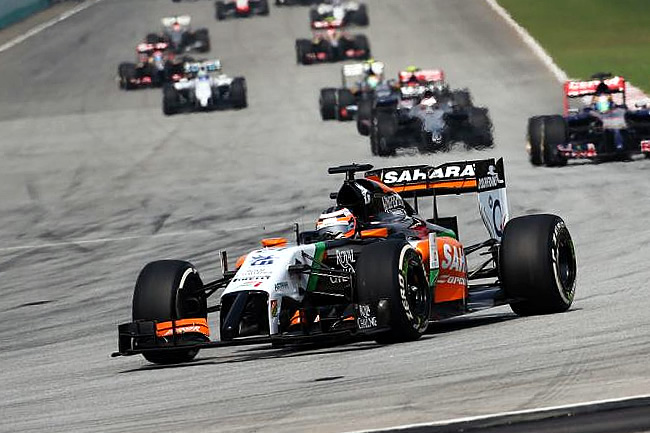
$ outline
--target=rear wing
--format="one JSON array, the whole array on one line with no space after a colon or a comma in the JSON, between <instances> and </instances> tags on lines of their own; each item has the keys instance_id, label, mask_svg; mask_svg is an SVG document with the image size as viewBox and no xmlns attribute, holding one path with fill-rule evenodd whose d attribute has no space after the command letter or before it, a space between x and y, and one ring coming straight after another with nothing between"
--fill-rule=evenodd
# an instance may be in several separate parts
<instances>
[{"instance_id":1,"label":"rear wing","mask_svg":"<svg viewBox=\"0 0 650 433\"><path fill-rule=\"evenodd\" d=\"M357 81L361 80L364 76L367 68L371 69L372 73L379 76L383 79L384 63L382 62L375 62L368 64L361 63L345 64L343 65L341 71L342 81L343 87L348 87L348 83L351 81Z\"/></svg>"},{"instance_id":2,"label":"rear wing","mask_svg":"<svg viewBox=\"0 0 650 433\"><path fill-rule=\"evenodd\" d=\"M220 60L216 59L216 60L205 61L201 62L188 62L184 64L184 68L186 73L197 73L201 70L205 70L208 72L215 72L221 70L221 64Z\"/></svg>"},{"instance_id":3,"label":"rear wing","mask_svg":"<svg viewBox=\"0 0 650 433\"><path fill-rule=\"evenodd\" d=\"M413 197L417 201L417 197L434 196L434 215L437 215L435 196L478 192L479 213L491 238L500 242L505 225L509 218L503 158L496 160L490 159L447 163L437 166L420 165L379 169L366 172L364 177L383 183L405 198Z\"/></svg>"},{"instance_id":4,"label":"rear wing","mask_svg":"<svg viewBox=\"0 0 650 433\"><path fill-rule=\"evenodd\" d=\"M136 49L138 53L146 53L156 51L163 51L168 49L168 44L164 42L161 42L153 44L143 43L139 44Z\"/></svg>"},{"instance_id":5,"label":"rear wing","mask_svg":"<svg viewBox=\"0 0 650 433\"><path fill-rule=\"evenodd\" d=\"M620 93L623 97L623 104L626 105L626 82L624 77L617 76L605 79L596 79L588 81L566 81L564 85L564 106L565 114L568 113L569 107L569 99L587 96L594 95L601 91L604 85L606 87L608 92L612 94Z\"/></svg>"},{"instance_id":6,"label":"rear wing","mask_svg":"<svg viewBox=\"0 0 650 433\"><path fill-rule=\"evenodd\" d=\"M191 17L188 15L184 15L180 16L170 17L165 17L161 19L161 22L164 27L170 27L176 23L180 25L185 27L190 25L191 21Z\"/></svg>"},{"instance_id":7,"label":"rear wing","mask_svg":"<svg viewBox=\"0 0 650 433\"><path fill-rule=\"evenodd\" d=\"M420 82L428 83L438 81L444 81L445 77L444 71L440 69L431 69L427 70L421 70L413 72L405 71L400 71L398 76L400 83L407 82L413 77Z\"/></svg>"}]
</instances>

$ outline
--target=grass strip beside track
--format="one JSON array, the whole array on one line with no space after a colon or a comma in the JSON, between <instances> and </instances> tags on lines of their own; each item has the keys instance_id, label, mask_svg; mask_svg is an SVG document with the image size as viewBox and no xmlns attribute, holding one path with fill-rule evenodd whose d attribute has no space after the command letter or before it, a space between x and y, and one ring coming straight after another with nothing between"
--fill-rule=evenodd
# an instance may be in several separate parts
<instances>
[{"instance_id":1,"label":"grass strip beside track","mask_svg":"<svg viewBox=\"0 0 650 433\"><path fill-rule=\"evenodd\" d=\"M622 75L646 92L650 92L650 0L498 0L500 5L543 46L558 66L564 70L570 77L586 79L596 72L609 72Z\"/></svg>"}]
</instances>

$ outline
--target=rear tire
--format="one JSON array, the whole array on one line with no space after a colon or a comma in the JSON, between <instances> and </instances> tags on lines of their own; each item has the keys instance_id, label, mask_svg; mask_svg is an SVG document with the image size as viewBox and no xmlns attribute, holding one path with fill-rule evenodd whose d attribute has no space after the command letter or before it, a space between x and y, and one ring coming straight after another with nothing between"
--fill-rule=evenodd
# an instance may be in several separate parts
<instances>
[{"instance_id":1,"label":"rear tire","mask_svg":"<svg viewBox=\"0 0 650 433\"><path fill-rule=\"evenodd\" d=\"M471 107L469 110L469 116L468 120L471 130L468 144L475 149L484 149L493 146L493 127L486 108Z\"/></svg>"},{"instance_id":2,"label":"rear tire","mask_svg":"<svg viewBox=\"0 0 650 433\"><path fill-rule=\"evenodd\" d=\"M231 86L231 97L233 108L240 109L247 107L247 88L245 78L241 77L237 77L232 80Z\"/></svg>"},{"instance_id":3,"label":"rear tire","mask_svg":"<svg viewBox=\"0 0 650 433\"><path fill-rule=\"evenodd\" d=\"M516 217L506 224L499 253L499 274L504 289L509 296L518 300L510 304L513 311L522 316L563 312L569 309L574 299L577 267L573 242L564 221L558 216L546 214Z\"/></svg>"},{"instance_id":4,"label":"rear tire","mask_svg":"<svg viewBox=\"0 0 650 433\"><path fill-rule=\"evenodd\" d=\"M368 245L362 251L356 265L358 304L375 304L381 300L387 300L389 314L388 321L390 330L377 336L376 341L381 344L411 341L417 340L427 330L431 307L431 289L429 288L421 258L417 251L404 240L385 240Z\"/></svg>"},{"instance_id":5,"label":"rear tire","mask_svg":"<svg viewBox=\"0 0 650 433\"><path fill-rule=\"evenodd\" d=\"M144 320L163 322L188 318L207 318L207 301L200 288L204 287L199 275L193 265L187 262L174 260L162 260L147 264L139 274L134 290L132 311L133 321ZM158 364L167 364L191 361L198 353L199 349L172 349L142 353L146 360ZM181 341L191 344L210 340L202 334L180 334Z\"/></svg>"},{"instance_id":6,"label":"rear tire","mask_svg":"<svg viewBox=\"0 0 650 433\"><path fill-rule=\"evenodd\" d=\"M336 118L338 109L337 98L337 90L333 88L325 88L320 90L319 107L322 120L332 120Z\"/></svg>"},{"instance_id":7,"label":"rear tire","mask_svg":"<svg viewBox=\"0 0 650 433\"><path fill-rule=\"evenodd\" d=\"M370 127L372 119L372 109L373 103L372 99L361 99L358 104L357 117L356 123L359 134L363 136L368 136L370 133Z\"/></svg>"},{"instance_id":8,"label":"rear tire","mask_svg":"<svg viewBox=\"0 0 650 433\"><path fill-rule=\"evenodd\" d=\"M543 132L544 116L536 116L529 118L528 123L527 143L528 145L529 158L532 165L539 166L544 163L542 143Z\"/></svg>"},{"instance_id":9,"label":"rear tire","mask_svg":"<svg viewBox=\"0 0 650 433\"><path fill-rule=\"evenodd\" d=\"M550 116L544 116L544 126L542 140L543 158L546 166L561 166L566 165L567 161L559 152L557 146L566 144L567 140L566 124L564 118L559 115L554 115Z\"/></svg>"},{"instance_id":10,"label":"rear tire","mask_svg":"<svg viewBox=\"0 0 650 433\"><path fill-rule=\"evenodd\" d=\"M387 113L379 112L377 115L376 147L377 155L382 156L391 156L395 154L394 142L398 127L396 116L392 113Z\"/></svg>"},{"instance_id":11,"label":"rear tire","mask_svg":"<svg viewBox=\"0 0 650 433\"><path fill-rule=\"evenodd\" d=\"M353 20L357 25L362 26L368 26L369 24L369 18L367 12L367 7L364 3L359 6L359 9L355 12Z\"/></svg>"},{"instance_id":12,"label":"rear tire","mask_svg":"<svg viewBox=\"0 0 650 433\"><path fill-rule=\"evenodd\" d=\"M267 16L269 15L270 10L268 2L268 0L261 0L260 2L260 6L258 14L260 15Z\"/></svg>"},{"instance_id":13,"label":"rear tire","mask_svg":"<svg viewBox=\"0 0 650 433\"><path fill-rule=\"evenodd\" d=\"M145 38L145 42L148 44L157 44L155 43L161 42L161 37L158 35L154 33L148 33Z\"/></svg>"},{"instance_id":14,"label":"rear tire","mask_svg":"<svg viewBox=\"0 0 650 433\"><path fill-rule=\"evenodd\" d=\"M356 99L349 89L345 88L342 88L337 90L337 106L336 113L338 121L346 121L353 120L353 115L346 110L345 114L342 112L344 108L356 104Z\"/></svg>"},{"instance_id":15,"label":"rear tire","mask_svg":"<svg viewBox=\"0 0 650 433\"><path fill-rule=\"evenodd\" d=\"M216 13L215 15L216 19L220 21L225 19L226 18L225 7L224 1L220 0L218 0L215 4Z\"/></svg>"},{"instance_id":16,"label":"rear tire","mask_svg":"<svg viewBox=\"0 0 650 433\"><path fill-rule=\"evenodd\" d=\"M461 108L465 108L465 109L469 108L473 105L471 96L468 90L462 89L464 90L454 90L452 93L452 97L455 105Z\"/></svg>"},{"instance_id":17,"label":"rear tire","mask_svg":"<svg viewBox=\"0 0 650 433\"><path fill-rule=\"evenodd\" d=\"M210 51L210 42L209 33L208 29L203 28L199 29L195 32L195 41L202 43L197 49L198 52L203 53Z\"/></svg>"},{"instance_id":18,"label":"rear tire","mask_svg":"<svg viewBox=\"0 0 650 433\"><path fill-rule=\"evenodd\" d=\"M357 50L363 50L364 54L358 58L366 60L370 58L371 56L370 46L366 36L364 35L356 35L354 38L354 48Z\"/></svg>"},{"instance_id":19,"label":"rear tire","mask_svg":"<svg viewBox=\"0 0 650 433\"><path fill-rule=\"evenodd\" d=\"M178 92L173 85L169 84L164 86L163 91L163 113L166 115L172 115L178 112L179 105L179 101Z\"/></svg>"},{"instance_id":20,"label":"rear tire","mask_svg":"<svg viewBox=\"0 0 650 433\"><path fill-rule=\"evenodd\" d=\"M136 87L131 81L137 79L137 72L136 65L132 63L122 63L118 66L119 84L120 88L126 90L130 90Z\"/></svg>"},{"instance_id":21,"label":"rear tire","mask_svg":"<svg viewBox=\"0 0 650 433\"><path fill-rule=\"evenodd\" d=\"M296 42L296 60L298 64L306 65L312 63L307 57L307 54L312 51L312 44L310 40L304 39L298 39Z\"/></svg>"}]
</instances>

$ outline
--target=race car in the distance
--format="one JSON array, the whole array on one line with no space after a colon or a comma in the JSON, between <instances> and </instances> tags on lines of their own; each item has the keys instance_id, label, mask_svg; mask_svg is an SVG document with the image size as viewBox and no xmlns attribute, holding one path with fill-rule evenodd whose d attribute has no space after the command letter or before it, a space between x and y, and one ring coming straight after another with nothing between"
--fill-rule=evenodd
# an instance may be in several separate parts
<instances>
[{"instance_id":1,"label":"race car in the distance","mask_svg":"<svg viewBox=\"0 0 650 433\"><path fill-rule=\"evenodd\" d=\"M275 5L278 6L291 6L296 5L303 6L307 6L319 3L322 0L275 0Z\"/></svg>"},{"instance_id":2,"label":"race car in the distance","mask_svg":"<svg viewBox=\"0 0 650 433\"><path fill-rule=\"evenodd\" d=\"M365 60L371 57L370 45L365 35L352 35L337 29L329 29L321 31L315 31L312 39L297 39L295 44L297 63L299 64L308 65L316 63L331 62L353 59L358 59Z\"/></svg>"},{"instance_id":3,"label":"race car in the distance","mask_svg":"<svg viewBox=\"0 0 650 433\"><path fill-rule=\"evenodd\" d=\"M208 61L188 63L184 65L186 77L175 83L167 85L163 88L163 113L167 115L191 111L207 111L230 108L240 109L247 107L247 90L245 77L231 77L221 73L221 64L219 60Z\"/></svg>"},{"instance_id":4,"label":"race car in the distance","mask_svg":"<svg viewBox=\"0 0 650 433\"><path fill-rule=\"evenodd\" d=\"M376 87L384 81L384 64L372 59L361 63L347 64L343 65L341 70L342 86L339 88L324 88L320 89L319 108L322 120L327 120L336 119L342 121L353 120L356 115L360 101L370 98Z\"/></svg>"},{"instance_id":5,"label":"race car in the distance","mask_svg":"<svg viewBox=\"0 0 650 433\"><path fill-rule=\"evenodd\" d=\"M341 27L353 24L361 26L367 26L369 22L366 5L355 1L351 1L330 0L330 1L321 3L312 7L309 14L311 27L314 29Z\"/></svg>"},{"instance_id":6,"label":"race car in the distance","mask_svg":"<svg viewBox=\"0 0 650 433\"><path fill-rule=\"evenodd\" d=\"M146 87L161 87L165 82L176 81L181 79L184 73L183 66L185 59L181 59L177 57L172 53L168 51L168 43L161 43L151 44L143 43L138 45L136 49L137 55L137 63L123 62L118 66L118 77L120 89L129 90Z\"/></svg>"},{"instance_id":7,"label":"race car in the distance","mask_svg":"<svg viewBox=\"0 0 650 433\"><path fill-rule=\"evenodd\" d=\"M650 158L650 111L647 105L642 105L633 110L628 108L626 102L626 83L623 77L600 73L592 76L592 81L569 81L564 84L564 115L533 116L528 121L527 148L532 165L563 166L571 159L589 159L596 160L629 159L632 155L641 153ZM577 98L590 98L591 100L579 108L571 108L570 101Z\"/></svg>"},{"instance_id":8,"label":"race car in the distance","mask_svg":"<svg viewBox=\"0 0 650 433\"><path fill-rule=\"evenodd\" d=\"M166 17L161 20L164 30L160 33L149 33L146 37L146 43L154 44L157 43L167 43L170 50L177 54L193 51L204 53L210 51L210 45L209 32L207 28L200 28L195 31L191 30L191 17L186 15L180 16Z\"/></svg>"},{"instance_id":9,"label":"race car in the distance","mask_svg":"<svg viewBox=\"0 0 650 433\"><path fill-rule=\"evenodd\" d=\"M371 151L374 155L385 156L393 155L398 148L415 146L422 152L448 151L455 143L463 143L467 148L482 149L493 146L493 126L487 108L474 106L469 92L465 89L451 90L445 80L443 71L438 69L424 70L414 67L410 67L398 74L399 90L377 91L374 98L360 106L358 122L369 112L371 116L369 130ZM367 104L372 104L370 110ZM358 128L361 133L365 132Z\"/></svg>"},{"instance_id":10,"label":"race car in the distance","mask_svg":"<svg viewBox=\"0 0 650 433\"><path fill-rule=\"evenodd\" d=\"M383 344L417 340L427 329L429 322L507 304L519 315L558 313L568 310L573 302L577 269L573 241L562 218L545 213L509 219L503 160L483 160L446 163L436 167L423 165L372 170L372 165L351 165L329 168L329 174L345 174L345 180L335 195L335 205L321 213L314 230L301 232L297 226L295 245L283 238L262 239L262 246L241 257L230 272L226 253L221 256L223 277L205 284L196 268L189 262L177 260L154 261L146 265L138 276L133 295L131 322L118 325L119 349L113 356L142 354L150 362L162 364L184 362L193 359L202 348L261 343L278 346L322 339L350 338L371 339ZM436 196L478 192L478 210L488 232L487 239L470 245L460 243L456 217L438 217ZM418 199L433 195L433 219L418 215ZM210 340L208 314L219 311L219 340ZM219 292L218 301L209 303L209 297ZM364 178L355 178L358 171L365 171Z\"/></svg>"},{"instance_id":11,"label":"race car in the distance","mask_svg":"<svg viewBox=\"0 0 650 433\"><path fill-rule=\"evenodd\" d=\"M264 16L269 15L269 7L268 0L218 0L215 2L216 16L217 20L223 20L229 17L249 17L255 15L260 15Z\"/></svg>"}]
</instances>

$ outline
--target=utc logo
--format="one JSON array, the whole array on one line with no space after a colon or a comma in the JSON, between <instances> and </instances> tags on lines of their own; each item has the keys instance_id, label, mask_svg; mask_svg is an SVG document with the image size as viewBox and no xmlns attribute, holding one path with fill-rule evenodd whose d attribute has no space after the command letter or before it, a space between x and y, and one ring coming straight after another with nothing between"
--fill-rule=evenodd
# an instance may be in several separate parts
<instances>
[{"instance_id":1,"label":"utc logo","mask_svg":"<svg viewBox=\"0 0 650 433\"><path fill-rule=\"evenodd\" d=\"M264 255L258 255L260 256L256 256L252 257L251 266L264 266L273 264L273 256L271 255L266 256Z\"/></svg>"}]
</instances>

